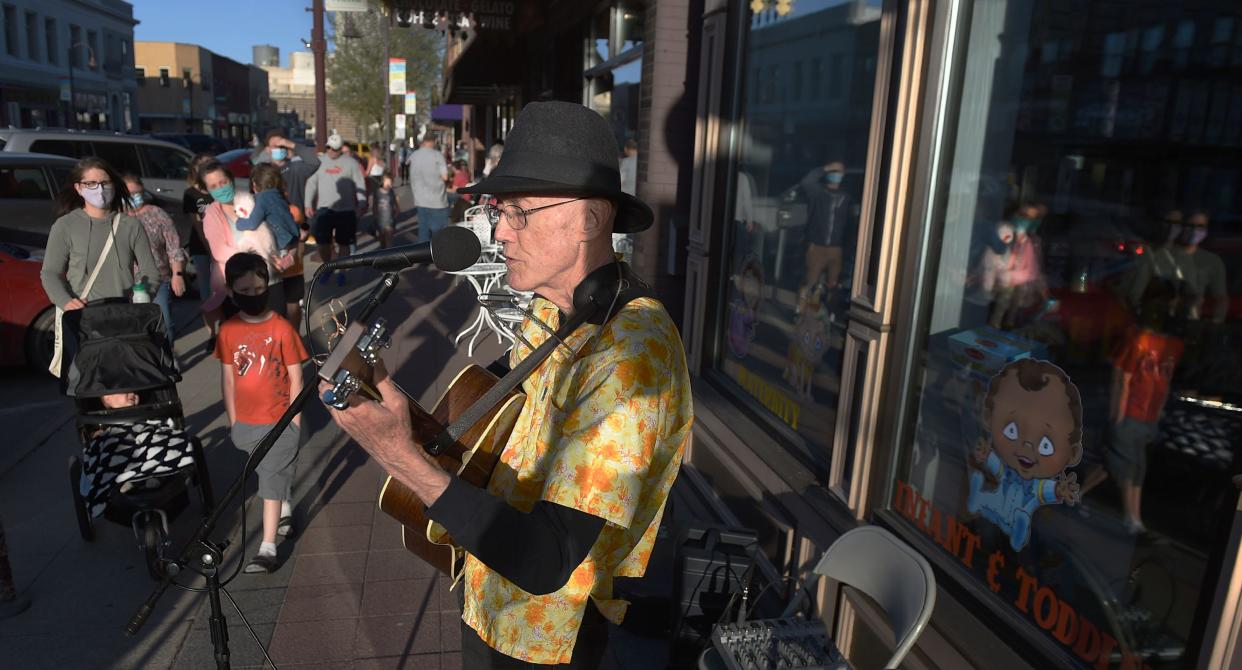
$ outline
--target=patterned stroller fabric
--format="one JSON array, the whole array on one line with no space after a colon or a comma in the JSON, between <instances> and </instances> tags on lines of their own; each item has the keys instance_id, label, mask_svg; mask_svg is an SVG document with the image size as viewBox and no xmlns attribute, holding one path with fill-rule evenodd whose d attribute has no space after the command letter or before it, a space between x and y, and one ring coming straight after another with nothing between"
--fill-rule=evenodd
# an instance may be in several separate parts
<instances>
[{"instance_id":1,"label":"patterned stroller fabric","mask_svg":"<svg viewBox=\"0 0 1242 670\"><path fill-rule=\"evenodd\" d=\"M182 429L178 428L172 419L151 419L130 424L107 426L92 436L85 447L80 490L88 505L92 517L99 517L116 489L127 483L133 484L193 467L192 445Z\"/></svg>"}]
</instances>

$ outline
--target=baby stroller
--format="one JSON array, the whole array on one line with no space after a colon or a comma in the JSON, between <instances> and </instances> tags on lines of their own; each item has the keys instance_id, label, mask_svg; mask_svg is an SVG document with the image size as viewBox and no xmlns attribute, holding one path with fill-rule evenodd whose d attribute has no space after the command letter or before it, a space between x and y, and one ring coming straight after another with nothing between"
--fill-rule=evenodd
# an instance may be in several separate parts
<instances>
[{"instance_id":1,"label":"baby stroller","mask_svg":"<svg viewBox=\"0 0 1242 670\"><path fill-rule=\"evenodd\" d=\"M169 522L189 505L189 484L196 485L204 512L215 504L200 440L187 434L176 384L181 378L165 337L163 319L158 305L114 302L65 313L62 329L66 334L66 355L61 377L63 391L74 400L77 412L76 423L84 452L69 459L69 477L76 517L83 540L94 540L94 520L100 516L132 529L152 577L163 577L162 560L169 532Z\"/></svg>"}]
</instances>

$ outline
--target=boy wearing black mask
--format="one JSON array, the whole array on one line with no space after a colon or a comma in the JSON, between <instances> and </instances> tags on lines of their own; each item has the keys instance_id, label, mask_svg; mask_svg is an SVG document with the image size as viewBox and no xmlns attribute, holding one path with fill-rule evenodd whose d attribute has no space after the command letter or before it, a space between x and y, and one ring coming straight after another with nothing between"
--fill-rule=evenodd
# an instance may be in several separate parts
<instances>
[{"instance_id":1,"label":"boy wearing black mask","mask_svg":"<svg viewBox=\"0 0 1242 670\"><path fill-rule=\"evenodd\" d=\"M269 309L267 292L269 273L266 261L260 255L239 252L228 259L224 269L229 296L241 311L222 325L216 343L215 355L223 365L222 384L225 409L231 428L231 438L236 448L249 453L274 425L300 391L303 383L302 364L310 358L298 335L288 321ZM259 497L263 499L263 535L258 554L244 567L247 573L272 572L278 567L275 542L278 535L285 536L292 534L291 492L296 466L295 461L300 442L300 418L299 414L279 437L270 451L257 467Z\"/></svg>"}]
</instances>

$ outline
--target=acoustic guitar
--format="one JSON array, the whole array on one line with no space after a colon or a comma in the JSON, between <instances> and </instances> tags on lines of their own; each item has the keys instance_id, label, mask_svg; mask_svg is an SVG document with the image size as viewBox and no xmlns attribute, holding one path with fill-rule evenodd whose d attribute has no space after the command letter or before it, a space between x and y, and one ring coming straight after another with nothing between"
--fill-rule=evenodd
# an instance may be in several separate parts
<instances>
[{"instance_id":1,"label":"acoustic guitar","mask_svg":"<svg viewBox=\"0 0 1242 670\"><path fill-rule=\"evenodd\" d=\"M591 272L574 290L572 313L553 334L511 370L503 381L475 364L462 369L429 413L402 389L409 401L413 441L449 472L455 473L469 485L485 489L523 406L526 396L516 390L520 381L527 378L577 328L586 323L603 324L630 301L649 294L651 289L620 260ZM369 328L356 321L345 330L317 374L334 387L324 393L323 402L342 410L352 395L362 392L378 402L381 398L372 385L372 374L382 349L389 345L385 321L379 318ZM443 527L427 518L425 506L408 487L388 476L380 495L379 508L401 523L404 547L454 579L464 554Z\"/></svg>"},{"instance_id":2,"label":"acoustic guitar","mask_svg":"<svg viewBox=\"0 0 1242 670\"><path fill-rule=\"evenodd\" d=\"M450 445L433 457L445 471L455 473L467 483L485 489L523 406L525 394L510 392ZM385 320L378 319L370 328L356 321L347 328L318 372L318 377L334 385L324 396L324 401L338 408L347 407L349 396L361 392L378 401L379 396L372 386L373 370L381 349L388 346ZM379 509L401 523L403 543L406 549L453 578L464 555L443 527L428 518L423 502L406 486L389 475L384 483L379 499ZM409 401L412 436L419 448L424 448L499 381L496 376L482 367L470 364L457 375L429 412L402 389Z\"/></svg>"}]
</instances>

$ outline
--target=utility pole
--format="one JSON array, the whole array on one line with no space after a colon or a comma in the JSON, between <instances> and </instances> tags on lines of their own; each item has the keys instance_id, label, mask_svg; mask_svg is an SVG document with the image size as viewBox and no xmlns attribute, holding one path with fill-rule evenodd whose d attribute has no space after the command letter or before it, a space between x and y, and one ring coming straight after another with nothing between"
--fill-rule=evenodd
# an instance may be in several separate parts
<instances>
[{"instance_id":1,"label":"utility pole","mask_svg":"<svg viewBox=\"0 0 1242 670\"><path fill-rule=\"evenodd\" d=\"M314 59L315 83L315 136L317 152L324 152L327 135L326 66L325 62L326 54L326 40L324 30L324 0L313 0L312 8L313 14L313 24L311 46Z\"/></svg>"},{"instance_id":2,"label":"utility pole","mask_svg":"<svg viewBox=\"0 0 1242 670\"><path fill-rule=\"evenodd\" d=\"M391 19L389 12L381 10L381 30L384 53L383 63L382 63L385 100L384 115L384 121L382 127L384 142L383 154L387 169L392 169L390 152L392 143L392 125L393 121L391 92L389 88L389 64L390 52L389 31Z\"/></svg>"}]
</instances>

